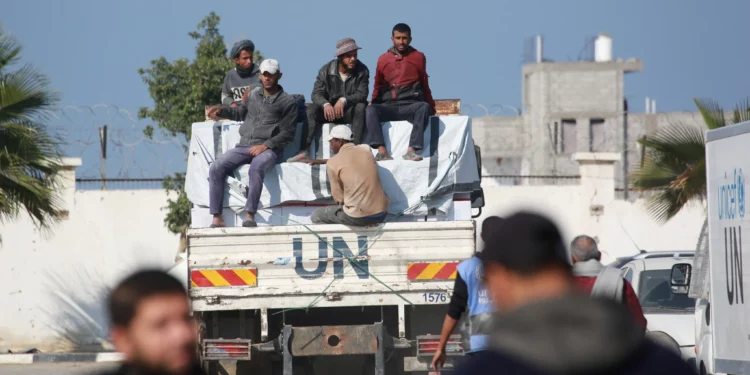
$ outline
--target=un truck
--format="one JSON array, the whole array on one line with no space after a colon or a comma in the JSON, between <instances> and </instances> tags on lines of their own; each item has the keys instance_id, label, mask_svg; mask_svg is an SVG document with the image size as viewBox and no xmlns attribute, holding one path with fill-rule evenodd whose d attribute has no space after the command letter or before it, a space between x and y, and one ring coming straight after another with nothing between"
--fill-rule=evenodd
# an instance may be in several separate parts
<instances>
[{"instance_id":1,"label":"un truck","mask_svg":"<svg viewBox=\"0 0 750 375\"><path fill-rule=\"evenodd\" d=\"M750 243L745 244L750 238L750 216L746 211L746 173L750 172L750 121L706 132L706 157L708 246L704 249L699 247L693 267L688 264L678 264L673 267L671 284L673 293L684 294L691 292L699 299L699 306L696 310L696 350L703 351L698 353L698 370L703 373L750 374L750 295L745 294L745 288L750 282L744 276L750 262Z\"/></svg>"},{"instance_id":2,"label":"un truck","mask_svg":"<svg viewBox=\"0 0 750 375\"><path fill-rule=\"evenodd\" d=\"M407 206L423 174L425 191L416 204L390 217L385 224L364 228L310 224L309 216L313 209L333 203L325 198L325 170L298 164L281 164L267 174L261 204L266 207L257 214L258 228L239 228L243 212L226 208L224 215L228 228L208 228L210 216L201 204L206 175L212 156L233 143L227 140L238 125L224 122L194 124L188 163L186 190L194 205L192 227L187 232L182 272L186 272L190 301L200 327L200 355L205 367L212 373L345 374L390 374L427 371L438 342L459 262L473 256L477 234L473 218L484 204L479 179L481 157L471 138L470 119L462 116L433 117L426 136L425 162L400 161L380 163L382 181L393 206L400 200ZM465 349L463 336L454 334L447 345L448 367ZM234 182L229 178L229 195L242 193L242 170ZM409 130L399 124L390 128L390 138L395 128L408 136ZM410 214L417 205L425 209L419 214ZM398 141L387 140L389 147L399 148ZM312 152L326 158L326 149ZM444 136L448 138L453 146L444 146ZM228 196L226 205L231 206L233 197ZM307 199L306 190L315 190Z\"/></svg>"}]
</instances>

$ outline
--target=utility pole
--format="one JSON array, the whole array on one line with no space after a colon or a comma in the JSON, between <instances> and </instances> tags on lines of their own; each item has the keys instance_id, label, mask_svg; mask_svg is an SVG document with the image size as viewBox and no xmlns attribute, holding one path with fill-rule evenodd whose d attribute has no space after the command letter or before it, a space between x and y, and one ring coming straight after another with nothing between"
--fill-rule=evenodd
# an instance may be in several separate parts
<instances>
[{"instance_id":1,"label":"utility pole","mask_svg":"<svg viewBox=\"0 0 750 375\"><path fill-rule=\"evenodd\" d=\"M106 162L107 140L107 125L103 125L105 126L99 128L99 133L101 149L101 172L102 186L102 190L106 190Z\"/></svg>"}]
</instances>

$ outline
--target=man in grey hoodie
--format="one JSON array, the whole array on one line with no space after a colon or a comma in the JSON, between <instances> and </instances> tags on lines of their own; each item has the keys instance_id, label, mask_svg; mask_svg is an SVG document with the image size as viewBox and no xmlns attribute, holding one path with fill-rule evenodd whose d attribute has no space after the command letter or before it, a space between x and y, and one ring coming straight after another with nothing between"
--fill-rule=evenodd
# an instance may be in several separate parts
<instances>
[{"instance_id":1,"label":"man in grey hoodie","mask_svg":"<svg viewBox=\"0 0 750 375\"><path fill-rule=\"evenodd\" d=\"M546 218L536 214L520 212L507 218L503 225L491 233L481 254L485 281L490 295L499 312L494 318L489 340L490 349L468 358L455 371L456 375L516 374L694 374L693 369L676 354L645 338L644 330L634 322L629 312L623 305L609 299L594 299L577 292L566 249L556 225Z\"/></svg>"},{"instance_id":2,"label":"man in grey hoodie","mask_svg":"<svg viewBox=\"0 0 750 375\"><path fill-rule=\"evenodd\" d=\"M221 101L222 105L227 106L237 107L245 101L248 93L255 88L261 87L260 72L257 64L254 63L253 55L255 51L255 47L253 42L249 40L243 40L236 43L230 51L230 57L236 62L236 67L231 70L226 74L222 88Z\"/></svg>"}]
</instances>

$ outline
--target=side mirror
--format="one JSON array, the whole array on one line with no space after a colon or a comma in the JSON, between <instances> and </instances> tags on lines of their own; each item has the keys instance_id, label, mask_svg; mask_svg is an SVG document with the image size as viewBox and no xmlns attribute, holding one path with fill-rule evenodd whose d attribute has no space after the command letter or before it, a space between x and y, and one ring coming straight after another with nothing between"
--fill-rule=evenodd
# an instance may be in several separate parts
<instances>
[{"instance_id":1,"label":"side mirror","mask_svg":"<svg viewBox=\"0 0 750 375\"><path fill-rule=\"evenodd\" d=\"M678 295L687 295L689 291L689 287L691 278L692 268L691 264L685 263L682 263L673 265L671 271L670 284L672 293Z\"/></svg>"}]
</instances>

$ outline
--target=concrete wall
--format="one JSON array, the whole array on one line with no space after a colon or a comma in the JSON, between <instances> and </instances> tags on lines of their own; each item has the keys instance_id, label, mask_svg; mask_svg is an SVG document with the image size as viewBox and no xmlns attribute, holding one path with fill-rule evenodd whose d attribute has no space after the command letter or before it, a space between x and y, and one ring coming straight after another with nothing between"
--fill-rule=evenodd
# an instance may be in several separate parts
<instances>
[{"instance_id":1,"label":"concrete wall","mask_svg":"<svg viewBox=\"0 0 750 375\"><path fill-rule=\"evenodd\" d=\"M0 306L0 350L35 347L44 351L93 350L107 348L107 326L104 299L107 289L129 272L144 266L168 268L173 264L179 243L178 237L169 233L163 224L166 195L162 190L111 191L73 191L67 183L64 196L69 217L47 234L41 233L25 218L0 226L3 242L0 248L0 294L3 302ZM548 214L559 224L567 241L580 233L598 237L607 262L616 257L637 253L638 249L655 250L694 249L704 217L704 208L699 204L689 207L665 225L652 222L643 208L643 201L628 202L615 199L615 164L620 154L577 154L575 163L579 165L580 183L566 186L503 186L490 179L483 181L487 205L478 221L489 215L506 216L517 209L530 209Z\"/></svg>"},{"instance_id":2,"label":"concrete wall","mask_svg":"<svg viewBox=\"0 0 750 375\"><path fill-rule=\"evenodd\" d=\"M62 221L47 233L41 233L25 216L14 222L0 224L2 239L0 247L0 351L35 347L45 351L91 350L106 347L107 327L104 300L107 289L128 273L140 267L171 267L178 249L179 237L168 232L163 223L166 196L163 190L105 191L75 191L74 173L69 173L64 195L64 205L69 212L68 219Z\"/></svg>"}]
</instances>

